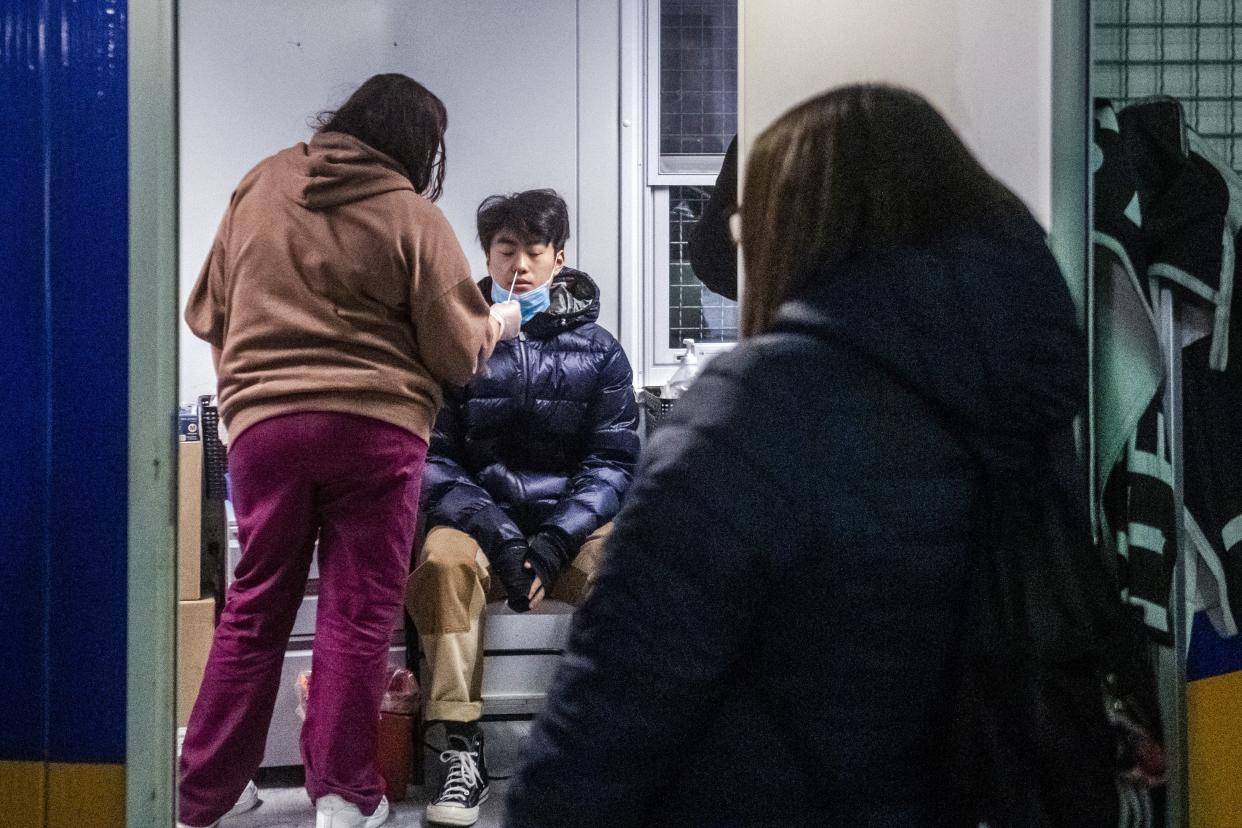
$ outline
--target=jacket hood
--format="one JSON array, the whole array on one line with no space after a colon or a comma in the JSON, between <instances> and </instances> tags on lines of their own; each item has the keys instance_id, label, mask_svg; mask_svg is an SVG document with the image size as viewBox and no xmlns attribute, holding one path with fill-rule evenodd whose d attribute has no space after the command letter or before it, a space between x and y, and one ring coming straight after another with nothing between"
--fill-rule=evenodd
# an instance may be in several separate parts
<instances>
[{"instance_id":1,"label":"jacket hood","mask_svg":"<svg viewBox=\"0 0 1242 828\"><path fill-rule=\"evenodd\" d=\"M786 305L778 316L776 330L797 330L835 342L875 361L946 414L952 428L970 443L986 465L1001 469L1019 466L1053 433L1065 430L1086 401L1086 350L1067 287L1038 226L1032 220L1008 231L960 236L935 245L892 253L825 273L807 296Z\"/></svg>"},{"instance_id":2,"label":"jacket hood","mask_svg":"<svg viewBox=\"0 0 1242 828\"><path fill-rule=\"evenodd\" d=\"M291 176L289 197L309 210L322 210L362 200L376 195L399 190L415 190L400 165L391 158L350 135L337 132L316 133L308 144L298 144L282 153Z\"/></svg>"},{"instance_id":3,"label":"jacket hood","mask_svg":"<svg viewBox=\"0 0 1242 828\"><path fill-rule=\"evenodd\" d=\"M542 338L598 320L600 310L600 292L596 283L585 272L565 266L554 278L550 288L550 305L548 309L538 314L522 327L527 335ZM480 289L490 304L492 281L490 275L479 282Z\"/></svg>"}]
</instances>

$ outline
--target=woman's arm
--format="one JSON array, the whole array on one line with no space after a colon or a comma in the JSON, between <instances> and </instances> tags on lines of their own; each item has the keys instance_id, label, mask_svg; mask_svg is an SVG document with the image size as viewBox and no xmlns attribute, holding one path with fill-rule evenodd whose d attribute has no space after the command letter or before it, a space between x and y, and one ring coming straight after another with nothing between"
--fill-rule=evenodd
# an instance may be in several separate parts
<instances>
[{"instance_id":1,"label":"woman's arm","mask_svg":"<svg viewBox=\"0 0 1242 828\"><path fill-rule=\"evenodd\" d=\"M517 335L520 316L516 303L490 306L471 277L469 264L450 226L438 209L431 208L421 215L422 224L416 243L416 253L411 280L411 316L420 359L434 378L447 385L462 386L469 382L487 361L498 341Z\"/></svg>"}]
</instances>

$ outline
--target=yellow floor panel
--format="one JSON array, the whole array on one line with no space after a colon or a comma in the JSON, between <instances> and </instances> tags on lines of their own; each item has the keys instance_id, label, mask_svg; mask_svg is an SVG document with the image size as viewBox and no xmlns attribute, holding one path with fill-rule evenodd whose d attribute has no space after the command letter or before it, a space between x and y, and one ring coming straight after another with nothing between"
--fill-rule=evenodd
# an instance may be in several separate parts
<instances>
[{"instance_id":1,"label":"yellow floor panel","mask_svg":"<svg viewBox=\"0 0 1242 828\"><path fill-rule=\"evenodd\" d=\"M119 764L96 764L52 763L48 767L47 828L125 828L125 767Z\"/></svg>"},{"instance_id":2,"label":"yellow floor panel","mask_svg":"<svg viewBox=\"0 0 1242 828\"><path fill-rule=\"evenodd\" d=\"M14 828L44 828L45 781L46 766L40 762L26 762L0 761L0 814L4 814L5 824Z\"/></svg>"},{"instance_id":3,"label":"yellow floor panel","mask_svg":"<svg viewBox=\"0 0 1242 828\"><path fill-rule=\"evenodd\" d=\"M1242 671L1190 682L1187 688L1188 715L1189 769L1191 801L1191 825L1195 828L1242 828L1242 691Z\"/></svg>"}]
</instances>

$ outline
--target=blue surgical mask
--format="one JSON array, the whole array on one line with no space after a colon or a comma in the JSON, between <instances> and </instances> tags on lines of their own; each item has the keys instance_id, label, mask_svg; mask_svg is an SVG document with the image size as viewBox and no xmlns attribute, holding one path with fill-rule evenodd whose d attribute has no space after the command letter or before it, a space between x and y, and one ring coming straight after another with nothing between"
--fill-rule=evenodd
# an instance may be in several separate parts
<instances>
[{"instance_id":1,"label":"blue surgical mask","mask_svg":"<svg viewBox=\"0 0 1242 828\"><path fill-rule=\"evenodd\" d=\"M510 298L517 300L521 307L522 324L529 322L536 314L547 309L550 305L550 292L551 280L538 288L533 289L523 294L514 294L511 298L507 289L502 287L493 279L491 290L491 296L494 302L498 303L506 301Z\"/></svg>"}]
</instances>

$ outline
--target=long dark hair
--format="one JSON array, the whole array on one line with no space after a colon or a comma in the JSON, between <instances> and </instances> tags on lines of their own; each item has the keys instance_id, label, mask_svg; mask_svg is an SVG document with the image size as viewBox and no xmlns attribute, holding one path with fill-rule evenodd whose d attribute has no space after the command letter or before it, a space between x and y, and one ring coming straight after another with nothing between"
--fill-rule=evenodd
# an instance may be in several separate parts
<instances>
[{"instance_id":1,"label":"long dark hair","mask_svg":"<svg viewBox=\"0 0 1242 828\"><path fill-rule=\"evenodd\" d=\"M401 164L416 191L433 201L441 197L446 169L446 153L444 134L447 128L447 111L442 101L417 81L403 74L390 73L374 75L365 82L337 110L320 113L316 120L319 132L333 131L349 134Z\"/></svg>"},{"instance_id":2,"label":"long dark hair","mask_svg":"<svg viewBox=\"0 0 1242 828\"><path fill-rule=\"evenodd\" d=\"M1018 198L983 168L936 109L914 92L882 85L851 85L829 91L790 110L761 134L749 156L741 208L743 251L746 275L742 325L744 336L766 331L780 305L843 262L976 229L1002 228L1030 214Z\"/></svg>"}]
</instances>

